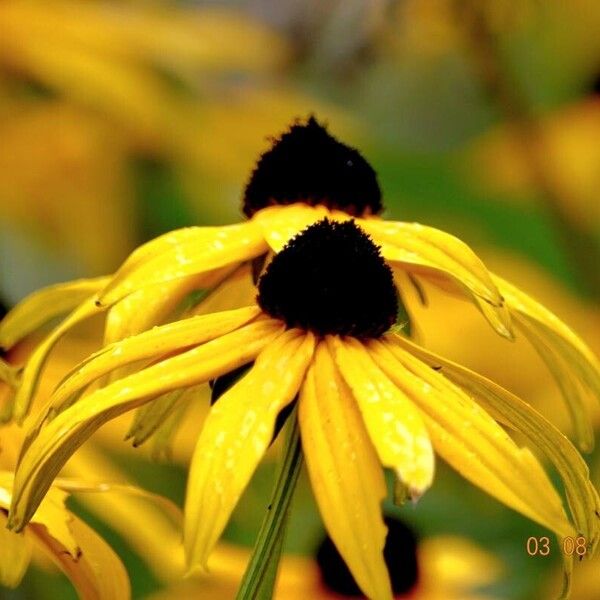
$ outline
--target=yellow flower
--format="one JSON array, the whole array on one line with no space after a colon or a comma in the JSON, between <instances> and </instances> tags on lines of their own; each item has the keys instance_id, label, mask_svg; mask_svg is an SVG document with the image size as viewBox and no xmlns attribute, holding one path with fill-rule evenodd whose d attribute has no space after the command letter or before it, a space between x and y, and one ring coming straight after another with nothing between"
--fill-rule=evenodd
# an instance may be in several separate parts
<instances>
[{"instance_id":1,"label":"yellow flower","mask_svg":"<svg viewBox=\"0 0 600 600\"><path fill-rule=\"evenodd\" d=\"M598 496L589 481L586 464L565 437L528 405L486 379L426 351L397 332L394 326L399 306L392 272L371 240L352 219L340 222L324 219L306 228L274 256L259 281L257 304L229 311L195 316L155 328L107 346L80 364L60 385L31 428L19 462L9 523L17 531L25 526L65 461L99 426L132 409L212 380L253 362L249 371L220 397L210 411L197 442L189 473L183 537L191 573L204 567L235 506L272 439L278 416L298 396L298 418L308 471L325 526L361 589L371 598L391 598L391 589L382 553L386 532L379 506L386 493L382 466L392 469L406 495L416 500L433 483L435 451L464 477L510 507L563 536L583 533L592 552L598 542ZM569 520L558 494L530 449L517 446L501 426L520 432L545 453L563 479L573 522ZM85 388L111 372L137 362L140 368L84 396Z\"/></svg>"},{"instance_id":2,"label":"yellow flower","mask_svg":"<svg viewBox=\"0 0 600 600\"><path fill-rule=\"evenodd\" d=\"M0 3L0 137L0 231L33 236L48 250L70 260L73 270L96 274L115 267L136 244L131 220L135 213L135 182L132 177L132 161L150 157L171 169L186 189L186 200L191 204L198 197L200 173L204 183L225 188L249 145L254 149L263 129L248 131L246 113L293 111L308 100L286 89L277 96L271 80L289 60L288 43L273 31L239 11L204 6L184 7L179 3L129 3L93 0L8 0ZM224 103L232 114L223 120ZM239 96L243 96L245 113L242 117ZM284 122L273 116L270 126ZM214 150L219 143L230 152Z\"/></svg>"},{"instance_id":3,"label":"yellow flower","mask_svg":"<svg viewBox=\"0 0 600 600\"><path fill-rule=\"evenodd\" d=\"M22 533L13 533L6 528L6 512L10 506L13 490L12 472L0 471L0 542L2 546L2 558L0 562L0 584L9 587L17 587L29 565L34 546L50 557L65 573L73 584L81 598L96 598L106 600L125 600L130 597L129 581L126 570L118 557L105 541L81 520L66 508L65 502L72 485L77 488L81 484L66 482L58 482L51 487L29 524Z\"/></svg>"},{"instance_id":4,"label":"yellow flower","mask_svg":"<svg viewBox=\"0 0 600 600\"><path fill-rule=\"evenodd\" d=\"M69 313L36 350L25 367L13 406L8 407L18 421L28 412L44 364L53 346L70 329L83 320L107 310L105 342L109 343L146 330L177 315L184 300L194 290L210 290L240 277L240 269L250 260L257 269L269 253L280 251L289 239L311 224L325 217L342 221L353 215L358 225L381 247L382 255L393 268L401 286L418 287L421 279L471 300L500 335L512 340L514 324L535 347L557 380L571 413L577 439L582 448L589 449L593 443L593 435L584 407L584 397L600 397L600 364L588 348L570 329L548 310L500 277L490 273L467 245L447 233L416 223L382 221L377 215L382 210L381 195L375 172L357 151L333 138L313 117L305 123L296 123L261 158L246 188L243 209L249 220L239 224L220 227L189 227L166 234L136 249L114 276L60 284L35 293L15 308L0 325L0 347L9 348L40 325L65 313Z\"/></svg>"},{"instance_id":5,"label":"yellow flower","mask_svg":"<svg viewBox=\"0 0 600 600\"><path fill-rule=\"evenodd\" d=\"M488 596L480 589L497 582L503 569L498 559L465 538L443 535L417 540L411 529L397 519L385 518L389 529L385 547L386 568L397 581L393 589L394 597L415 600L483 600ZM326 538L322 542L314 558L286 555L282 557L274 598L282 600L339 600L343 598L360 596L360 592L330 539ZM227 544L219 544L211 556L209 575L172 586L152 596L151 600L171 600L177 598L202 598L206 600L220 600L234 597L250 557L247 549Z\"/></svg>"},{"instance_id":6,"label":"yellow flower","mask_svg":"<svg viewBox=\"0 0 600 600\"><path fill-rule=\"evenodd\" d=\"M164 499L125 484L130 480L130 474L115 463L106 451L107 444L114 449L115 439L114 434L111 440L105 439L101 445L95 440L75 455L64 468L62 475L69 478L73 489L73 481L87 482L88 487L82 491L111 491L109 496L103 493L87 493L78 495L78 499L86 509L119 534L150 568L158 579L168 581L181 576L184 570L183 549L181 545L181 514L176 507ZM72 366L95 349L86 330L85 335L73 336L64 342L53 355L44 374L39 396L39 401L47 401L52 391ZM14 472L26 430L11 424L0 427L0 470ZM8 368L14 371L13 362L20 362L30 349L28 344L21 344L10 353ZM0 398L9 391L7 386L0 382ZM23 424L26 429L30 424L29 419ZM140 528L138 522L142 522L146 525ZM117 441L122 441L122 431Z\"/></svg>"}]
</instances>

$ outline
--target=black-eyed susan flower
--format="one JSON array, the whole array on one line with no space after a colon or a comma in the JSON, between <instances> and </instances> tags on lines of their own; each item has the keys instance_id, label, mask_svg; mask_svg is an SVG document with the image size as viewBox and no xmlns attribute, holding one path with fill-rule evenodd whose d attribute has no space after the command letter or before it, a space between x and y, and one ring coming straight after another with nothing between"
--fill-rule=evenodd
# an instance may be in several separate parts
<instances>
[{"instance_id":1,"label":"black-eyed susan flower","mask_svg":"<svg viewBox=\"0 0 600 600\"><path fill-rule=\"evenodd\" d=\"M464 537L441 535L420 539L414 530L398 519L386 517L385 522L388 529L384 549L385 564L389 573L394 598L417 600L483 600L489 596L482 589L497 582L503 570L500 560ZM332 541L327 535L316 547L312 556L284 555L281 562L274 598L278 600L335 600L364 597ZM220 543L210 557L210 574L174 585L153 596L150 600L171 600L184 597L218 600L234 597L250 557L249 549Z\"/></svg>"},{"instance_id":2,"label":"black-eyed susan flower","mask_svg":"<svg viewBox=\"0 0 600 600\"><path fill-rule=\"evenodd\" d=\"M103 441L96 439L75 455L62 472L62 486L69 485L69 491L94 493L77 493L77 499L87 512L119 534L126 543L142 560L159 580L170 581L182 575L185 563L181 543L181 514L179 509L165 499L131 485L131 474L114 460L109 451L115 448L116 441L122 449L122 429L115 437L115 432L105 431L107 437ZM92 337L80 332L82 336L73 336L67 340L54 352L44 373L37 400L42 404L50 397L52 391L71 367L95 349ZM10 474L11 481L25 433L30 424L30 416L21 427L13 423L0 426L0 471ZM5 357L7 366L13 370L13 363L20 363L30 350L33 343L28 342L17 347ZM10 392L10 387L0 382L0 399ZM0 553L0 570L5 560L10 566L11 555ZM34 410L40 407L36 403Z\"/></svg>"},{"instance_id":3,"label":"black-eyed susan flower","mask_svg":"<svg viewBox=\"0 0 600 600\"><path fill-rule=\"evenodd\" d=\"M114 276L61 284L40 291L27 298L0 323L0 347L9 348L40 325L66 313L67 317L54 328L32 355L14 384L16 397L4 410L4 418L22 419L29 410L45 361L57 341L79 322L107 310L105 342L109 344L181 315L182 302L192 293L246 280L249 262L257 275L267 254L279 252L292 237L311 224L325 217L342 222L350 217L378 244L400 287L418 286L421 279L473 301L499 335L512 339L514 325L530 340L557 380L571 414L578 442L584 450L593 447L593 436L586 413L584 397L600 397L600 364L581 339L548 310L505 280L490 273L467 245L445 232L416 223L384 221L377 216L383 208L376 174L359 152L335 139L312 117L305 123L296 123L261 157L246 187L242 211L250 218L241 224L218 227L189 227L166 234L136 249Z\"/></svg>"},{"instance_id":4,"label":"black-eyed susan flower","mask_svg":"<svg viewBox=\"0 0 600 600\"><path fill-rule=\"evenodd\" d=\"M391 587L382 554L386 532L379 505L386 494L382 466L393 470L406 496L416 499L430 487L434 476L434 451L467 479L507 505L562 536L582 532L592 552L598 542L598 497L588 478L587 467L573 446L546 420L525 403L482 377L433 355L398 333L395 327L399 303L393 275L376 246L352 219L341 222L324 219L306 228L273 257L259 280L257 303L240 309L193 317L161 326L108 346L77 366L56 390L47 409L41 413L24 446L16 476L9 523L17 532L27 523L64 462L102 424L134 408L229 373L245 365L253 365L211 408L197 442L189 473L183 536L190 572L204 567L232 512L271 441L279 414L296 400L297 416L309 476L326 528L360 588L370 598L391 598ZM546 454L564 480L572 521L540 463L527 447L518 447L502 426L521 432ZM86 395L85 388L109 373L142 360L143 367Z\"/></svg>"},{"instance_id":5,"label":"black-eyed susan flower","mask_svg":"<svg viewBox=\"0 0 600 600\"><path fill-rule=\"evenodd\" d=\"M57 482L51 487L28 526L20 533L11 532L6 528L7 514L13 491L13 473L0 470L0 541L2 548L2 555L0 559L0 585L13 588L19 585L31 561L34 550L43 552L65 573L77 591L80 598L96 598L100 600L127 600L130 596L129 578L121 560L104 540L78 517L67 509L65 502L71 490L85 488L80 482ZM87 489L102 490L101 486L91 485Z\"/></svg>"}]
</instances>

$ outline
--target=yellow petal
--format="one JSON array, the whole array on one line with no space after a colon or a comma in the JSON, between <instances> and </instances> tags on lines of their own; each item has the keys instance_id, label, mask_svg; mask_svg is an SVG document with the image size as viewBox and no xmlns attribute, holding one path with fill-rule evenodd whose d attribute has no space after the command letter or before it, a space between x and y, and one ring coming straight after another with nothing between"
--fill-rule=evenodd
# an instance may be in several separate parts
<instances>
[{"instance_id":1,"label":"yellow petal","mask_svg":"<svg viewBox=\"0 0 600 600\"><path fill-rule=\"evenodd\" d=\"M72 535L76 538L79 551L75 558L67 551L60 538L54 537L44 526L33 522L28 528L53 560L65 573L72 583L83 600L127 600L130 596L130 589L128 575L120 559L102 538L78 518L71 514L69 525Z\"/></svg>"},{"instance_id":2,"label":"yellow petal","mask_svg":"<svg viewBox=\"0 0 600 600\"><path fill-rule=\"evenodd\" d=\"M137 334L147 330L156 325L160 324L180 305L183 300L191 291L201 289L207 284L207 273L180 278L173 281L145 287L124 298L109 309L106 321L104 343L109 344ZM227 269L219 270L220 277L224 277L227 273Z\"/></svg>"},{"instance_id":3,"label":"yellow petal","mask_svg":"<svg viewBox=\"0 0 600 600\"><path fill-rule=\"evenodd\" d=\"M352 394L337 371L325 343L321 342L316 348L314 364L309 367L299 400L299 417L302 441L307 467L316 501L328 532L358 584L367 597L374 599L392 599L392 594L388 573L383 554L387 530L381 515L381 504L387 493L381 465L366 430L362 418Z\"/></svg>"},{"instance_id":4,"label":"yellow petal","mask_svg":"<svg viewBox=\"0 0 600 600\"><path fill-rule=\"evenodd\" d=\"M133 446L136 447L142 444L168 419L171 414L181 402L183 393L180 389L157 398L151 403L145 405L137 409L135 417L126 436L126 439L132 439Z\"/></svg>"},{"instance_id":5,"label":"yellow petal","mask_svg":"<svg viewBox=\"0 0 600 600\"><path fill-rule=\"evenodd\" d=\"M205 272L244 261L264 253L267 249L261 230L253 222L246 222L242 224L219 227L195 227L174 231L149 242L134 252L119 270L100 296L100 302L105 305L110 305L131 293L148 285L163 283L182 277Z\"/></svg>"},{"instance_id":6,"label":"yellow petal","mask_svg":"<svg viewBox=\"0 0 600 600\"><path fill-rule=\"evenodd\" d=\"M21 581L30 563L32 551L31 540L22 533L14 533L6 528L7 520L4 512L0 510L0 548L2 548L2 557L0 560L0 586L11 588L16 588Z\"/></svg>"},{"instance_id":7,"label":"yellow petal","mask_svg":"<svg viewBox=\"0 0 600 600\"><path fill-rule=\"evenodd\" d=\"M361 411L367 430L382 463L387 467L393 468L401 481L407 486L410 496L416 500L431 485L434 473L434 456L428 434L420 414L402 388L391 381L373 361L363 345L357 340L350 338L342 339L336 336L327 336L327 342L335 357L336 363L344 379L349 385Z\"/></svg>"},{"instance_id":8,"label":"yellow petal","mask_svg":"<svg viewBox=\"0 0 600 600\"><path fill-rule=\"evenodd\" d=\"M16 393L14 401L13 415L14 419L20 422L28 413L34 396L37 390L41 373L52 350L57 343L69 330L82 321L102 311L95 304L95 295L86 299L39 344L29 358L22 374L21 384Z\"/></svg>"},{"instance_id":9,"label":"yellow petal","mask_svg":"<svg viewBox=\"0 0 600 600\"><path fill-rule=\"evenodd\" d=\"M193 346L201 344L237 329L257 316L261 311L256 305L231 311L193 317L156 327L132 337L105 347L89 357L66 376L53 395L52 406L54 410L59 411L68 405L71 398L92 382L113 370L136 361L158 357Z\"/></svg>"},{"instance_id":10,"label":"yellow petal","mask_svg":"<svg viewBox=\"0 0 600 600\"><path fill-rule=\"evenodd\" d=\"M550 311L523 292L498 276L494 276L494 280L504 297L516 323L533 345L547 365L560 387L573 421L580 446L587 451L593 448L593 434L587 409L583 397L588 396L600 401L600 362L579 336Z\"/></svg>"},{"instance_id":11,"label":"yellow petal","mask_svg":"<svg viewBox=\"0 0 600 600\"><path fill-rule=\"evenodd\" d=\"M151 435L144 440L138 436L134 441L134 445L139 445L148 439L151 441L150 452L151 460L158 461L172 462L175 437L179 432L182 426L190 405L186 392L184 395L178 399L173 408ZM190 456L193 452L189 451L186 456Z\"/></svg>"},{"instance_id":12,"label":"yellow petal","mask_svg":"<svg viewBox=\"0 0 600 600\"><path fill-rule=\"evenodd\" d=\"M197 305L190 309L190 314L196 315L205 314L235 309L255 303L257 291L252 279L252 274L250 266L246 263L238 267L223 280L218 283Z\"/></svg>"},{"instance_id":13,"label":"yellow petal","mask_svg":"<svg viewBox=\"0 0 600 600\"><path fill-rule=\"evenodd\" d=\"M235 385L226 392L211 409L198 440L190 468L185 509L184 540L189 570L193 571L204 568L209 554L222 532L240 496L270 443L276 418L282 408L292 400L300 387L314 350L314 336L293 328L283 333L261 353L252 369Z\"/></svg>"},{"instance_id":14,"label":"yellow petal","mask_svg":"<svg viewBox=\"0 0 600 600\"><path fill-rule=\"evenodd\" d=\"M259 211L253 216L252 221L257 223L263 232L264 238L272 250L277 253L285 246L290 239L312 224L331 214L326 207L320 205L316 206L311 206L301 203L296 203L286 206L274 206L265 208ZM346 219L351 218L346 215Z\"/></svg>"},{"instance_id":15,"label":"yellow petal","mask_svg":"<svg viewBox=\"0 0 600 600\"><path fill-rule=\"evenodd\" d=\"M441 276L452 279L468 290L472 298L485 316L498 333L510 339L513 337L510 317L502 297L484 264L466 244L457 238L442 231L416 223L388 222L375 219L357 219L357 224L368 233L376 244L381 245L381 253L387 261L399 263L408 271L429 278L434 282Z\"/></svg>"},{"instance_id":16,"label":"yellow petal","mask_svg":"<svg viewBox=\"0 0 600 600\"><path fill-rule=\"evenodd\" d=\"M16 474L10 520L11 526L19 531L30 518L56 475L71 455L104 423L160 395L173 390L198 384L230 371L254 359L261 350L282 327L277 321L262 321L250 325L176 356L162 361L100 389L83 398L59 414L39 430L30 432L23 448Z\"/></svg>"},{"instance_id":17,"label":"yellow petal","mask_svg":"<svg viewBox=\"0 0 600 600\"><path fill-rule=\"evenodd\" d=\"M387 339L383 341L370 341L367 346L378 364L399 388L405 391L420 410L426 423L435 449L447 462L467 479L507 505L555 532L560 536L573 535L574 529L566 516L559 496L539 463L527 448L519 448L494 419L466 394L442 375L404 350L399 344Z\"/></svg>"},{"instance_id":18,"label":"yellow petal","mask_svg":"<svg viewBox=\"0 0 600 600\"><path fill-rule=\"evenodd\" d=\"M570 509L579 534L583 535L589 543L591 550L597 544L600 533L600 502L598 495L589 478L589 470L581 456L567 438L539 413L524 401L486 378L448 360L442 358L398 336L394 340L416 356L431 366L441 367L446 378L468 391L495 419L514 430L522 433L538 448L542 451L553 464L563 481Z\"/></svg>"},{"instance_id":19,"label":"yellow petal","mask_svg":"<svg viewBox=\"0 0 600 600\"><path fill-rule=\"evenodd\" d=\"M19 369L7 363L0 357L0 381L5 383L14 389L18 386L20 380Z\"/></svg>"},{"instance_id":20,"label":"yellow petal","mask_svg":"<svg viewBox=\"0 0 600 600\"><path fill-rule=\"evenodd\" d=\"M181 531L182 513L176 505L167 499L137 487L120 482L127 482L129 476L120 470L94 445L86 445L79 450L68 463L64 472L70 479L58 478L53 486L69 492L78 494L77 499L89 511L96 515L118 533L137 554L147 563L158 578L162 580L170 580L180 577L184 569L183 548L181 542ZM91 473L95 480L90 482Z\"/></svg>"},{"instance_id":21,"label":"yellow petal","mask_svg":"<svg viewBox=\"0 0 600 600\"><path fill-rule=\"evenodd\" d=\"M104 287L109 280L108 276L99 278L79 280L50 286L35 292L28 296L13 308L0 323L0 348L9 349L22 339L49 321L63 314L70 312L90 296Z\"/></svg>"}]
</instances>

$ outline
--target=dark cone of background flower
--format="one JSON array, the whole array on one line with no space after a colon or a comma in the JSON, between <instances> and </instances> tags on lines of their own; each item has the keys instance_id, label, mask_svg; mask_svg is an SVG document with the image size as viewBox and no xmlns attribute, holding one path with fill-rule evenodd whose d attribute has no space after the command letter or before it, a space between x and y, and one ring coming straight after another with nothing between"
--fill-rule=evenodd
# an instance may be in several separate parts
<instances>
[{"instance_id":1,"label":"dark cone of background flower","mask_svg":"<svg viewBox=\"0 0 600 600\"><path fill-rule=\"evenodd\" d=\"M589 90L591 95L598 97L600 97L600 73L596 75L596 76L591 83L590 86Z\"/></svg>"},{"instance_id":2,"label":"dark cone of background flower","mask_svg":"<svg viewBox=\"0 0 600 600\"><path fill-rule=\"evenodd\" d=\"M352 221L340 223L325 219L310 226L290 241L273 259L258 284L259 294L257 300L262 309L273 317L281 319L290 327L297 327L310 330L319 335L332 334L346 335L362 338L378 337L387 331L395 322L398 304L392 273L381 256L378 248L362 230Z\"/></svg>"},{"instance_id":3,"label":"dark cone of background flower","mask_svg":"<svg viewBox=\"0 0 600 600\"><path fill-rule=\"evenodd\" d=\"M410 592L415 586L418 580L417 539L413 531L400 521L386 517L385 522L389 529L384 548L384 559L389 573L394 595L401 595ZM324 585L331 591L344 596L365 598L331 539L327 537L319 547L317 554L317 560Z\"/></svg>"},{"instance_id":4,"label":"dark cone of background flower","mask_svg":"<svg viewBox=\"0 0 600 600\"><path fill-rule=\"evenodd\" d=\"M249 217L262 208L273 205L285 205L300 201L313 205L320 204L339 209L354 216L379 213L382 209L381 194L375 171L356 149L342 143L328 133L312 116L305 124L296 123L273 144L272 148L262 155L246 187L243 202L243 213Z\"/></svg>"}]
</instances>

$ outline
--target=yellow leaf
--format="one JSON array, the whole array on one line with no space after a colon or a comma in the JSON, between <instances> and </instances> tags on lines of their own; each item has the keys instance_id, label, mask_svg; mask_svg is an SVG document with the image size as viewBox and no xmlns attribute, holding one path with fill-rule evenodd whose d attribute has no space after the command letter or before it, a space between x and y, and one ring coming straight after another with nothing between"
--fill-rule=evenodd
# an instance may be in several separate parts
<instances>
[{"instance_id":1,"label":"yellow leaf","mask_svg":"<svg viewBox=\"0 0 600 600\"><path fill-rule=\"evenodd\" d=\"M182 512L172 501L127 483L128 475L120 470L103 452L93 445L84 445L69 461L64 471L68 478L57 478L52 489L59 488L71 494L76 494L79 502L120 535L123 540L145 561L160 580L171 580L181 577L184 567L183 548L181 542Z\"/></svg>"}]
</instances>

